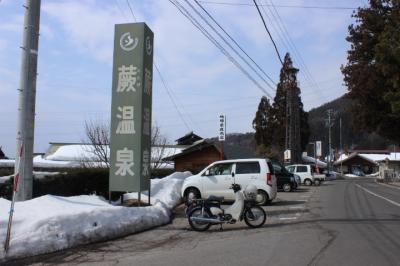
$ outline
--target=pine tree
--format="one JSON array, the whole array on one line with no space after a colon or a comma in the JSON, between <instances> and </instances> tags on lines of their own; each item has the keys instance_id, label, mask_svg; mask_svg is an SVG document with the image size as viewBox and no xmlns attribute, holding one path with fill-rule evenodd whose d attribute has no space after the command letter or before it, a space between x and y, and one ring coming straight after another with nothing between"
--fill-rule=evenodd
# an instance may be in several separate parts
<instances>
[{"instance_id":1,"label":"pine tree","mask_svg":"<svg viewBox=\"0 0 400 266\"><path fill-rule=\"evenodd\" d=\"M304 150L305 146L307 145L309 136L308 115L303 109L303 105L301 101L300 92L300 88L298 87L296 75L299 69L294 68L289 54L288 52L285 56L283 65L280 72L280 81L277 85L277 89L272 106L269 106L268 100L264 97L262 99L257 112L256 117L253 122L253 126L256 131L255 137L259 152L276 159L283 160L283 153L285 148L286 126L287 126L286 115L287 90L292 90L294 94L295 102L296 100L299 108L299 122L300 130L299 139L300 137L299 149ZM262 113L267 115L263 121L266 124L261 124L260 116L259 112L263 102L268 102L268 111ZM263 132L254 125L265 125L266 129L264 135L258 132Z\"/></svg>"},{"instance_id":2,"label":"pine tree","mask_svg":"<svg viewBox=\"0 0 400 266\"><path fill-rule=\"evenodd\" d=\"M268 99L264 96L263 96L260 101L256 115L253 121L252 125L256 132L255 133L255 138L257 146L261 145L268 146L271 144L271 135L269 134L270 130L270 128L268 128L269 123L268 118L269 120L269 114L271 111L271 106Z\"/></svg>"},{"instance_id":3,"label":"pine tree","mask_svg":"<svg viewBox=\"0 0 400 266\"><path fill-rule=\"evenodd\" d=\"M284 59L284 63L281 69L280 76L280 80L277 86L276 94L272 108L272 113L273 117L272 122L274 129L275 127L274 134L275 137L274 142L279 153L282 154L285 148L285 144L286 128L289 121L286 121L287 95L288 90L292 90L294 101L296 101L299 109L299 124L300 134L298 137L300 138L299 149L304 150L308 142L309 135L308 116L303 107L300 94L301 92L297 82L297 74L299 70L293 67L293 63L289 53L287 53ZM296 156L300 157L300 153ZM298 161L301 158L297 158Z\"/></svg>"},{"instance_id":4,"label":"pine tree","mask_svg":"<svg viewBox=\"0 0 400 266\"><path fill-rule=\"evenodd\" d=\"M399 31L400 25L400 2L397 0L370 0L369 6L365 8L360 8L353 16L356 20L355 24L349 26L349 36L345 39L351 43L351 48L348 52L348 62L346 66L342 68L344 79L349 91L349 96L357 102L352 109L355 125L357 129L375 132L398 142L400 141L400 100L400 35Z\"/></svg>"}]
</instances>

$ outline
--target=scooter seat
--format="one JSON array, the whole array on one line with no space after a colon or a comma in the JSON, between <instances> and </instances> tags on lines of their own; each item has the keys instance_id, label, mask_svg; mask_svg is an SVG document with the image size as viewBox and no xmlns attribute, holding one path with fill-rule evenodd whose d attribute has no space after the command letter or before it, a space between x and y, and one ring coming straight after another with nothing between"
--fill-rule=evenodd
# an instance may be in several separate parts
<instances>
[{"instance_id":1,"label":"scooter seat","mask_svg":"<svg viewBox=\"0 0 400 266\"><path fill-rule=\"evenodd\" d=\"M210 196L205 200L208 201L214 201L221 202L225 199L224 198L222 195L221 197L210 195L212 196Z\"/></svg>"}]
</instances>

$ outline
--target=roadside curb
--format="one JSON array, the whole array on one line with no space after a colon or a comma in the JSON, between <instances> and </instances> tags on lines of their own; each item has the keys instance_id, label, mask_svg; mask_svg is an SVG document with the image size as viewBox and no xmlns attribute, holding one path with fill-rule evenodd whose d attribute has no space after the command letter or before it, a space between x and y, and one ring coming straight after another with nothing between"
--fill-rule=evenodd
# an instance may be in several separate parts
<instances>
[{"instance_id":1,"label":"roadside curb","mask_svg":"<svg viewBox=\"0 0 400 266\"><path fill-rule=\"evenodd\" d=\"M382 182L378 181L378 179L375 179L375 182L379 184L382 184L390 186L399 188L400 186L400 182L388 182L390 183Z\"/></svg>"}]
</instances>

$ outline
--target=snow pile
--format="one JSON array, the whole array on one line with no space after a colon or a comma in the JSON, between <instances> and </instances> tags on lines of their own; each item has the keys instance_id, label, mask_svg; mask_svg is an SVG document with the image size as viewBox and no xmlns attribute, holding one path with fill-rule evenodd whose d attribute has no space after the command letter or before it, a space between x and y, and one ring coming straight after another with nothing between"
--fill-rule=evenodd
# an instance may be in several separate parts
<instances>
[{"instance_id":1,"label":"snow pile","mask_svg":"<svg viewBox=\"0 0 400 266\"><path fill-rule=\"evenodd\" d=\"M86 161L90 161L95 162L99 160L98 157L95 152L95 147L92 145L66 145L58 148L55 153L46 157L47 160L58 161L79 161L77 162ZM109 149L107 145L103 148L107 150L107 154L109 154Z\"/></svg>"},{"instance_id":2,"label":"snow pile","mask_svg":"<svg viewBox=\"0 0 400 266\"><path fill-rule=\"evenodd\" d=\"M88 196L63 197L48 195L23 202L16 202L11 241L9 252L6 255L1 247L0 252L0 260L33 255L56 251L78 245L122 236L165 224L169 222L171 208L180 202L180 193L183 180L192 174L189 172L175 173L165 178L158 180L151 180L151 198L153 205L148 207L131 207L113 206L102 198L94 195ZM10 201L0 198L0 243L4 243L6 234ZM132 198L134 195L129 194Z\"/></svg>"}]
</instances>

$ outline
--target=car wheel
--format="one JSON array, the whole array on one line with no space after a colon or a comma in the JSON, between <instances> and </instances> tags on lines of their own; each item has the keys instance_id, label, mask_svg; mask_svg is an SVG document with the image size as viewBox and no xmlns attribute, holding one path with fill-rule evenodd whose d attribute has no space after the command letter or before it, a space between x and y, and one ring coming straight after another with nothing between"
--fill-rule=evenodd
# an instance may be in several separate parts
<instances>
[{"instance_id":1,"label":"car wheel","mask_svg":"<svg viewBox=\"0 0 400 266\"><path fill-rule=\"evenodd\" d=\"M312 181L310 179L306 179L304 182L305 185L307 186L311 186L312 185Z\"/></svg>"},{"instance_id":2,"label":"car wheel","mask_svg":"<svg viewBox=\"0 0 400 266\"><path fill-rule=\"evenodd\" d=\"M315 186L319 186L321 182L320 181L319 179L315 179L314 182L314 183Z\"/></svg>"},{"instance_id":3,"label":"car wheel","mask_svg":"<svg viewBox=\"0 0 400 266\"><path fill-rule=\"evenodd\" d=\"M284 188L282 189L286 192L288 192L292 191L292 187L290 183L285 183L282 188Z\"/></svg>"},{"instance_id":4,"label":"car wheel","mask_svg":"<svg viewBox=\"0 0 400 266\"><path fill-rule=\"evenodd\" d=\"M270 202L268 194L264 191L262 190L258 190L258 191L256 199L257 204L261 206L264 205L265 205Z\"/></svg>"},{"instance_id":5,"label":"car wheel","mask_svg":"<svg viewBox=\"0 0 400 266\"><path fill-rule=\"evenodd\" d=\"M198 189L194 188L191 188L187 189L187 190L185 194L185 201L188 202L194 199L200 199L201 197L201 195Z\"/></svg>"}]
</instances>

